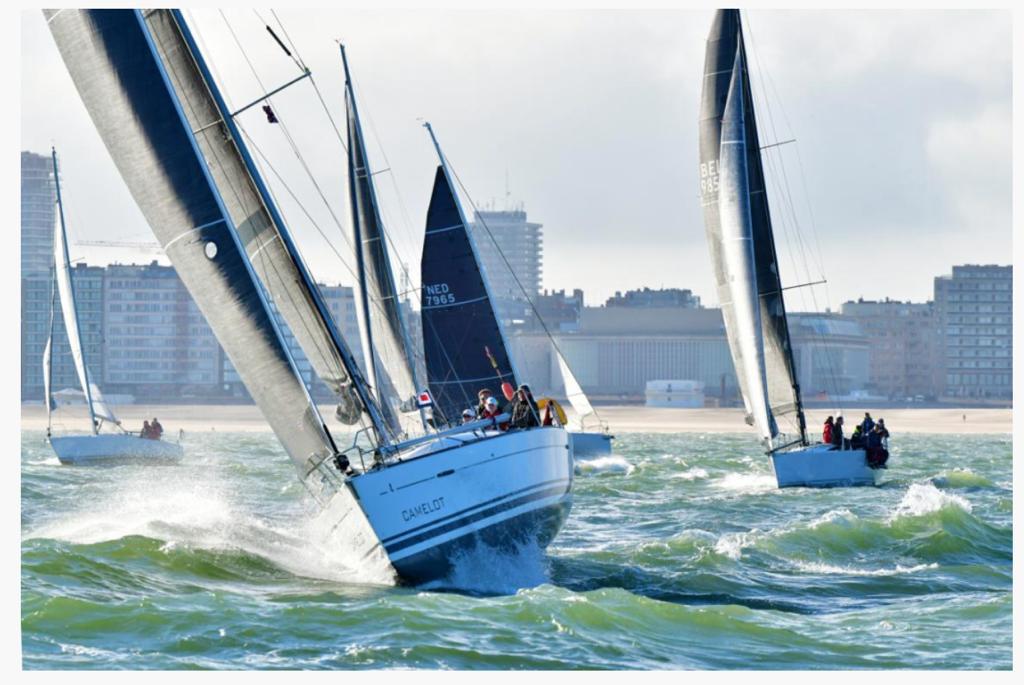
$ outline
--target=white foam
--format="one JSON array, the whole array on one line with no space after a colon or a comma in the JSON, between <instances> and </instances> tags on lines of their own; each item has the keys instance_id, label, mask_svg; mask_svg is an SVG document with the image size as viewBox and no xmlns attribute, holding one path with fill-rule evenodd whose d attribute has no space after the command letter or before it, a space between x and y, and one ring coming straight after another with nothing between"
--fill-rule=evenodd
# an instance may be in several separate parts
<instances>
[{"instance_id":1,"label":"white foam","mask_svg":"<svg viewBox=\"0 0 1024 685\"><path fill-rule=\"evenodd\" d=\"M707 478L708 473L705 469L698 467L694 467L680 473L672 474L669 478L689 481L693 480Z\"/></svg>"},{"instance_id":2,"label":"white foam","mask_svg":"<svg viewBox=\"0 0 1024 685\"><path fill-rule=\"evenodd\" d=\"M628 476L634 472L635 466L621 456L615 455L610 455L588 460L582 460L576 461L575 466L578 471L582 473L594 472L598 473L607 472L611 472L624 473Z\"/></svg>"},{"instance_id":3,"label":"white foam","mask_svg":"<svg viewBox=\"0 0 1024 685\"><path fill-rule=\"evenodd\" d=\"M927 483L915 483L911 485L901 501L897 506L891 519L903 516L917 516L938 511L946 507L956 507L968 512L972 512L972 505L967 499L961 496L940 491L932 482Z\"/></svg>"},{"instance_id":4,"label":"white foam","mask_svg":"<svg viewBox=\"0 0 1024 685\"><path fill-rule=\"evenodd\" d=\"M741 558L743 548L752 545L756 531L729 533L722 536L716 541L715 548L715 552L737 561Z\"/></svg>"},{"instance_id":5,"label":"white foam","mask_svg":"<svg viewBox=\"0 0 1024 685\"><path fill-rule=\"evenodd\" d=\"M776 489L777 485L775 477L768 474L746 473L729 473L713 482L713 486L726 490L747 494L754 494L768 492Z\"/></svg>"},{"instance_id":6,"label":"white foam","mask_svg":"<svg viewBox=\"0 0 1024 685\"><path fill-rule=\"evenodd\" d=\"M920 564L912 566L897 565L893 568L873 569L862 569L838 566L817 562L806 562L794 561L795 566L800 570L808 573L865 576L888 576L912 573L939 567L937 563Z\"/></svg>"},{"instance_id":7,"label":"white foam","mask_svg":"<svg viewBox=\"0 0 1024 685\"><path fill-rule=\"evenodd\" d=\"M536 587L549 581L545 553L534 543L521 544L513 550L495 549L478 540L476 546L459 553L452 558L453 570L446 579L429 584L424 587L444 587L483 593L510 594L525 589Z\"/></svg>"},{"instance_id":8,"label":"white foam","mask_svg":"<svg viewBox=\"0 0 1024 685\"><path fill-rule=\"evenodd\" d=\"M849 522L856 518L854 514L849 510L845 508L835 510L831 510L811 522L807 527L812 530L816 529L822 525L839 521Z\"/></svg>"}]
</instances>

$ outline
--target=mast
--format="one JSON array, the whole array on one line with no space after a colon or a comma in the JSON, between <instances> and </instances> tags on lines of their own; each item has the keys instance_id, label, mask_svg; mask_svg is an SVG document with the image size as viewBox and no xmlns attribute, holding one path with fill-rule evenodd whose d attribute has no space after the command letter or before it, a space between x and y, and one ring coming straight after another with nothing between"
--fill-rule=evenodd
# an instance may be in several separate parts
<instances>
[{"instance_id":1,"label":"mast","mask_svg":"<svg viewBox=\"0 0 1024 685\"><path fill-rule=\"evenodd\" d=\"M402 313L387 247L387 238L374 183L349 67L345 46L341 43L340 50L344 71L348 120L348 178L353 231L353 246L357 262L359 303L358 312L367 374L382 406L390 408L388 379L399 394L399 406L391 411L397 415L421 388L416 371L412 344ZM425 411L419 407L421 425L427 429ZM384 354L392 361L389 367L385 366ZM372 311L371 303L376 303L376 311Z\"/></svg>"},{"instance_id":2,"label":"mast","mask_svg":"<svg viewBox=\"0 0 1024 685\"><path fill-rule=\"evenodd\" d=\"M452 191L456 206L475 260L478 265L482 265L480 254L471 231L461 204L458 200L457 195L446 158L441 149L438 141L430 123L424 122L424 126L427 130L437 153L443 173L449 187ZM488 299L493 309L495 301L486 273L480 267L480 275L486 291ZM503 325L495 309L495 315L502 345L506 350L509 348ZM521 378L513 359L510 354L508 359L510 370L516 379Z\"/></svg>"},{"instance_id":3,"label":"mast","mask_svg":"<svg viewBox=\"0 0 1024 685\"><path fill-rule=\"evenodd\" d=\"M715 15L707 42L699 124L700 138L700 192L709 246L731 352L747 411L752 414L752 394L761 394L746 367L753 360L740 349L740 314L733 302L734 269L740 268L724 239L726 214L734 211L719 188L725 180L745 177L748 231L753 249L752 264L760 332L759 351L771 424L778 415L795 414L802 442L806 444L806 429L782 292L757 128L739 10L719 10ZM727 161L725 151L726 108L732 104L734 119L743 120L731 139L743 138L745 147L744 156L732 155Z\"/></svg>"},{"instance_id":4,"label":"mast","mask_svg":"<svg viewBox=\"0 0 1024 685\"><path fill-rule=\"evenodd\" d=\"M93 404L89 375L77 312L77 306L74 291L63 208L56 151L52 146L51 153L59 223L55 236L55 278L60 291L65 328L74 361L77 368L89 411L93 433L98 434L99 428ZM50 337L52 338L52 319Z\"/></svg>"}]
</instances>

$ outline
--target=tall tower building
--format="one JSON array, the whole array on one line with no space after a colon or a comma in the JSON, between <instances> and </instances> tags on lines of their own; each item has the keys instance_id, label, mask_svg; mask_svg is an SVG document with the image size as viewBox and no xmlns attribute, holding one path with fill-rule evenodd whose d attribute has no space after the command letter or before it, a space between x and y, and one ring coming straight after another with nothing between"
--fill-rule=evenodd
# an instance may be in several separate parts
<instances>
[{"instance_id":1,"label":"tall tower building","mask_svg":"<svg viewBox=\"0 0 1024 685\"><path fill-rule=\"evenodd\" d=\"M542 280L542 259L543 247L542 224L528 222L525 210L492 211L486 210L476 212L471 227L472 232L496 305L498 313L505 323L526 320L529 316L529 308L523 290L532 298L540 292Z\"/></svg>"},{"instance_id":2,"label":"tall tower building","mask_svg":"<svg viewBox=\"0 0 1024 685\"><path fill-rule=\"evenodd\" d=\"M941 328L945 395L953 397L1012 399L1012 266L986 265L960 265L952 267L952 275L935 277L934 301Z\"/></svg>"},{"instance_id":3,"label":"tall tower building","mask_svg":"<svg viewBox=\"0 0 1024 685\"><path fill-rule=\"evenodd\" d=\"M21 278L38 277L49 278L52 263L53 237L56 205L55 192L51 157L22 150L21 158Z\"/></svg>"}]
</instances>

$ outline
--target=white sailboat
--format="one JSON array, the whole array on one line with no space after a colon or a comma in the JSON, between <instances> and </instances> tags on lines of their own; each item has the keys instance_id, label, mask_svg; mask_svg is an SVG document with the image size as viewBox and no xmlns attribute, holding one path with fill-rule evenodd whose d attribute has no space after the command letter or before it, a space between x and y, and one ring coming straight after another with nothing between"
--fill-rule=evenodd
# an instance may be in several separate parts
<instances>
[{"instance_id":1,"label":"white sailboat","mask_svg":"<svg viewBox=\"0 0 1024 685\"><path fill-rule=\"evenodd\" d=\"M601 421L560 350L556 346L554 350L567 399L576 413L576 424L570 427L570 439L575 457L591 457L611 454L614 436L610 434L607 424ZM587 430L587 423L596 423L598 430Z\"/></svg>"},{"instance_id":2,"label":"white sailboat","mask_svg":"<svg viewBox=\"0 0 1024 685\"><path fill-rule=\"evenodd\" d=\"M95 125L138 205L252 396L295 465L301 482L322 505L347 551L388 564L400 578L411 583L446 577L459 554L481 543L508 549L531 543L543 547L556 535L571 508L572 462L566 431L556 428L498 432L492 419L409 439L397 434L335 325L248 152L236 117L271 94L233 112L228 108L180 10L74 10L44 11L65 63ZM340 450L303 382L269 307L270 296L317 372L338 398L337 419L361 427L348 447Z\"/></svg>"},{"instance_id":3,"label":"white sailboat","mask_svg":"<svg viewBox=\"0 0 1024 685\"><path fill-rule=\"evenodd\" d=\"M84 464L102 461L134 459L180 459L184 454L179 442L143 438L125 431L103 398L99 388L92 382L86 361L78 317L67 239L56 150L51 149L57 208L53 240L54 252L54 294L51 300L51 315L49 333L43 356L44 396L48 417L47 438L62 464ZM58 298L71 353L89 414L92 433L82 435L52 435L52 413L56 405L52 392L52 359L55 306ZM119 432L100 432L105 426Z\"/></svg>"},{"instance_id":4,"label":"white sailboat","mask_svg":"<svg viewBox=\"0 0 1024 685\"><path fill-rule=\"evenodd\" d=\"M832 445L809 444L799 386L796 376L771 223L739 10L718 10L707 43L700 120L700 175L702 207L728 341L749 423L755 426L770 455L779 487L804 486L874 485L878 470L869 467L865 449L833 449ZM780 418L795 418L795 435L780 430Z\"/></svg>"}]
</instances>

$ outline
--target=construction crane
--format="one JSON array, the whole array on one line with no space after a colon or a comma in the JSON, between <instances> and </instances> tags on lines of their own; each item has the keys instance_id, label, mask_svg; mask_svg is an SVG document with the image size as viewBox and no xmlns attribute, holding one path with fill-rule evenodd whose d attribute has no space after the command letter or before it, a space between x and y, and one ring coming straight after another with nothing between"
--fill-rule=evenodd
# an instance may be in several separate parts
<instances>
[{"instance_id":1,"label":"construction crane","mask_svg":"<svg viewBox=\"0 0 1024 685\"><path fill-rule=\"evenodd\" d=\"M75 243L78 246L128 248L149 252L153 252L163 254L163 248L156 242L141 241L137 242L131 241L84 240L80 240Z\"/></svg>"}]
</instances>

